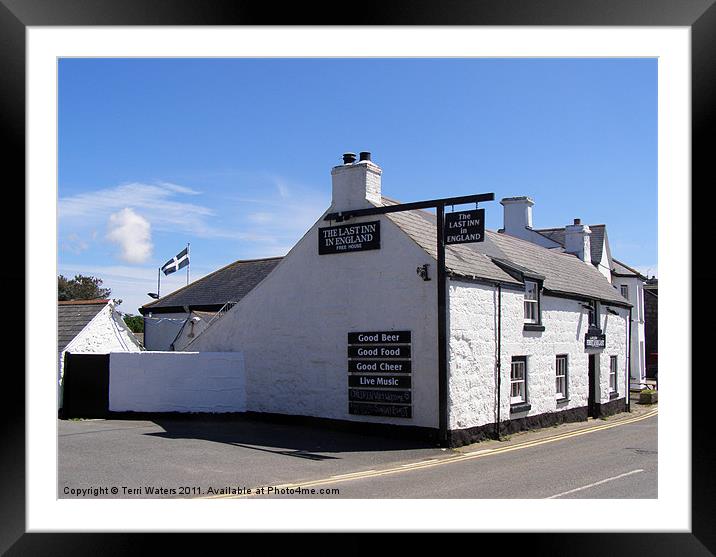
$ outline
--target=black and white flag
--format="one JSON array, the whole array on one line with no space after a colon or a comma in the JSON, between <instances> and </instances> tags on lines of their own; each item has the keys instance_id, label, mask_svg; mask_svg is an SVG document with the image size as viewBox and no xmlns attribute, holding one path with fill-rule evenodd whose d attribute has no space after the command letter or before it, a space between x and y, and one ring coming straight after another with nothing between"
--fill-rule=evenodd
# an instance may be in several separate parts
<instances>
[{"instance_id":1,"label":"black and white flag","mask_svg":"<svg viewBox=\"0 0 716 557\"><path fill-rule=\"evenodd\" d=\"M186 248L183 250L173 258L168 261L161 267L161 271L165 274L165 276L174 272L189 265L189 259L188 248Z\"/></svg>"}]
</instances>

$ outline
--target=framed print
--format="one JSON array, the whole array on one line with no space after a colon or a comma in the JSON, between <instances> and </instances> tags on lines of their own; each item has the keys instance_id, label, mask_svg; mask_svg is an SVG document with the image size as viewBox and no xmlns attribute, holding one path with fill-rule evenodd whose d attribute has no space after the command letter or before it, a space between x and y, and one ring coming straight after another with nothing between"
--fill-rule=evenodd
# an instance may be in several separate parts
<instances>
[{"instance_id":1,"label":"framed print","mask_svg":"<svg viewBox=\"0 0 716 557\"><path fill-rule=\"evenodd\" d=\"M25 375L6 365L6 426L4 430L0 548L10 554L128 552L152 532L429 533L480 533L496 540L513 547L548 554L601 554L706 555L716 553L714 457L710 446L708 403L695 395L709 391L708 374L692 353L704 334L692 319L691 300L707 262L691 265L703 237L694 231L709 218L692 213L692 198L701 209L709 206L711 198L691 185L705 182L716 88L716 9L712 0L636 2L565 1L409 2L372 3L327 9L302 5L275 6L256 3L174 1L165 3L59 0L50 4L35 0L0 0L1 113L6 140L4 166L11 170L5 190L16 198L6 206L25 209L24 243L11 237L3 281L17 306L6 321L6 339L24 330ZM62 172L61 140L60 60L113 60L116 65L148 60L217 60L229 65L235 58L332 60L331 77L342 60L423 59L655 59L654 87L658 87L658 134L652 146L658 153L658 252L662 276L662 314L660 399L657 501L631 499L628 489L618 498L560 502L525 499L412 498L390 498L371 508L372 497L319 501L158 500L122 501L102 497L80 502L58 496L57 415L45 370L56 358L56 276L49 270L58 260L59 176ZM384 319L359 321L381 310L363 302L354 323L339 332L340 342L323 342L345 362L336 393L345 398L345 414L367 423L413 421L421 428L427 396L421 381L421 333L411 325L400 326L393 311ZM355 273L362 258L380 257L391 248L391 229L365 206L362 226L322 219L323 243L315 236L307 242L324 281L330 265L344 265ZM630 389L625 357L607 356L616 335L607 327L617 319L627 320L629 289L615 290L612 304L601 307L606 324L590 317L601 310L586 297L577 304L598 343L588 343L581 328L577 344L593 358L582 363L604 370L602 407L612 409ZM155 182L104 190L104 199L135 195L165 212L160 222L188 222L217 244L229 237L215 211L196 202L195 188L158 177ZM529 296L519 303L520 334L529 339L540 338L551 307L543 304L544 287L560 294L545 275L504 261L505 245L489 255L496 260L495 279L508 291L529 282ZM501 419L526 424L541 383L531 380L542 364L517 351L505 355L503 388L512 395ZM105 240L127 261L142 259L150 247L148 222L113 205ZM459 213L449 212L446 219L464 234L451 250L488 249L491 214L475 204ZM150 297L159 299L161 280L189 287L189 263L201 249L183 238L162 260L179 253L151 275ZM550 403L563 410L580 389L569 383L581 364L557 348L548 363L557 366L557 402L550 391ZM264 210L245 215L255 241L269 231L281 234L286 223L305 215L292 207L279 214ZM194 332L237 303L226 308L200 307L172 335L172 344L183 337L190 347ZM264 455L321 463L327 469L342 456L325 457L308 445ZM156 67L147 66L137 78L111 83L139 99ZM421 288L435 287L438 268L421 262L417 269L411 261L410 277ZM370 152L343 153L343 165L376 166ZM480 440L487 430L465 427L451 439ZM78 174L98 164L88 144L86 159L73 161ZM295 153L275 152L274 157L298 160L304 139L295 131ZM432 142L427 136L411 164L430 159ZM346 81L320 81L324 93L334 87L339 105ZM302 66L292 74L296 80L319 80L314 69ZM176 442L183 434L166 427L151 438ZM350 101L342 109L346 118L370 118ZM185 114L188 136L209 130ZM166 325L175 315L168 310L147 316ZM310 335L309 320L288 327L298 335ZM414 73L437 81L440 73L422 66ZM289 392L281 395L293 408L307 404ZM440 442L448 438L447 416L440 426ZM177 537L161 536L166 549L177 545ZM351 476L355 471L337 469L326 477ZM79 77L74 87L102 88ZM131 122L151 117L138 106ZM590 411L601 406L587 387ZM78 207L88 199L78 190L72 199ZM620 204L618 192L604 199L604 204ZM331 380L317 374L311 379L318 387ZM258 452L259 442L234 443ZM279 244L286 253L300 237ZM624 207L627 222L639 207ZM290 274L287 289L303 279ZM76 113L92 109L78 100ZM206 87L228 87L209 78ZM228 127L217 111L215 126ZM580 491L581 487L556 493L555 497ZM469 129L455 133L470 142ZM572 253L564 241L557 251ZM331 320L338 311L326 303ZM73 249L85 250L77 236ZM112 156L121 161L124 155L119 148ZM9 217L8 228L21 228ZM126 144L135 140L124 130ZM218 433L199 438L214 441Z\"/></svg>"}]
</instances>

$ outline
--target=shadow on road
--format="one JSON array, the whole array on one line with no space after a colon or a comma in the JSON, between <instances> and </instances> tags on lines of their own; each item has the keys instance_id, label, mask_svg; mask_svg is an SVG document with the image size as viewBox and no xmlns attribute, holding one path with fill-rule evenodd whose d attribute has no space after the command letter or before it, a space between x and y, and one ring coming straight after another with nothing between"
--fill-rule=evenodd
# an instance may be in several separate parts
<instances>
[{"instance_id":1,"label":"shadow on road","mask_svg":"<svg viewBox=\"0 0 716 557\"><path fill-rule=\"evenodd\" d=\"M370 433L366 434L349 431L343 431L320 426L296 424L275 423L247 418L237 418L225 421L173 419L156 419L150 420L162 428L165 432L146 433L147 436L171 439L197 439L227 444L259 451L311 460L323 460L341 458L329 454L340 453L406 450L413 449L434 448L435 444L428 440L399 438Z\"/></svg>"}]
</instances>

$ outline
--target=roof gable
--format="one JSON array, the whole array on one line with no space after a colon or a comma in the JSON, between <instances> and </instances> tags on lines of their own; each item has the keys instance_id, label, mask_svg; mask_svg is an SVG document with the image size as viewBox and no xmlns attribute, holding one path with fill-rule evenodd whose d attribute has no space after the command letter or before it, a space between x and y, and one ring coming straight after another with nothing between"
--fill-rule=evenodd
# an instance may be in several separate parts
<instances>
[{"instance_id":1,"label":"roof gable","mask_svg":"<svg viewBox=\"0 0 716 557\"><path fill-rule=\"evenodd\" d=\"M58 301L58 352L61 353L70 343L108 304L110 300L75 300L71 301Z\"/></svg>"}]
</instances>

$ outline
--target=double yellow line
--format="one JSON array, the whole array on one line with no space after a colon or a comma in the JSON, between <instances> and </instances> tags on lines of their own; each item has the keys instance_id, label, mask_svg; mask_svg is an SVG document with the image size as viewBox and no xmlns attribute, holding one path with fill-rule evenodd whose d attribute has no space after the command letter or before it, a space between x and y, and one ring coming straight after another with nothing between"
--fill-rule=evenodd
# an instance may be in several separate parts
<instances>
[{"instance_id":1,"label":"double yellow line","mask_svg":"<svg viewBox=\"0 0 716 557\"><path fill-rule=\"evenodd\" d=\"M278 489L306 489L348 481L385 476L399 473L425 469L505 453L554 442L641 421L657 415L658 410L656 409L637 417L624 419L583 429L525 442L506 447L491 449L484 449L462 454L404 464L381 470L368 470L332 476L327 478L298 483L285 484L274 487ZM206 497L211 499L230 498L244 498L255 496L249 493L248 495L221 495Z\"/></svg>"}]
</instances>

